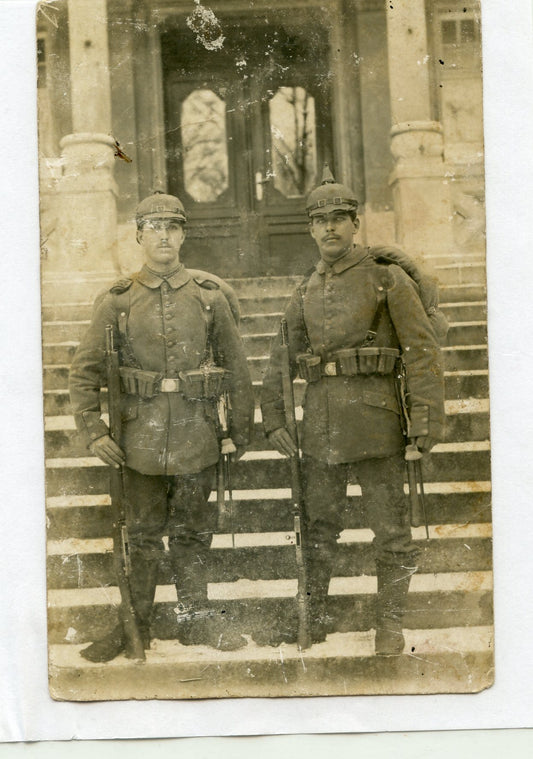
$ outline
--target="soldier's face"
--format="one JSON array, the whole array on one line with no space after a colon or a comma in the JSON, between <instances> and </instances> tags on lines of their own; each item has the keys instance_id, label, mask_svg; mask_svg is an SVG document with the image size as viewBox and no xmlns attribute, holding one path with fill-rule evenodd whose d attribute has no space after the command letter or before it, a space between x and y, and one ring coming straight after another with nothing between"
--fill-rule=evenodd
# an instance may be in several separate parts
<instances>
[{"instance_id":1,"label":"soldier's face","mask_svg":"<svg viewBox=\"0 0 533 759\"><path fill-rule=\"evenodd\" d=\"M354 221L347 212L340 210L313 216L310 225L310 232L318 247L322 258L327 262L332 262L343 256L352 246L353 238L357 231L359 225L358 218Z\"/></svg>"},{"instance_id":2,"label":"soldier's face","mask_svg":"<svg viewBox=\"0 0 533 759\"><path fill-rule=\"evenodd\" d=\"M156 219L144 223L137 234L137 238L143 249L145 261L149 266L157 271L168 271L179 263L179 253L185 237L185 230L183 224L172 219Z\"/></svg>"}]
</instances>

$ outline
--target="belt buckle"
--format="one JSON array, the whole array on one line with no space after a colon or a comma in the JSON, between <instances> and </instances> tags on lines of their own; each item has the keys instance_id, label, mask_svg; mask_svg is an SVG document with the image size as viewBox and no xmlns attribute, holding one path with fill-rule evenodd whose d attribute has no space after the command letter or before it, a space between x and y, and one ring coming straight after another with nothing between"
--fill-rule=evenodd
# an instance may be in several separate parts
<instances>
[{"instance_id":1,"label":"belt buckle","mask_svg":"<svg viewBox=\"0 0 533 759\"><path fill-rule=\"evenodd\" d=\"M333 362L329 362L325 363L324 368L324 374L328 376L337 376L337 370L336 361L331 361Z\"/></svg>"},{"instance_id":2,"label":"belt buckle","mask_svg":"<svg viewBox=\"0 0 533 759\"><path fill-rule=\"evenodd\" d=\"M179 379L171 378L163 378L161 381L161 389L160 387L161 392L177 392L179 388Z\"/></svg>"}]
</instances>

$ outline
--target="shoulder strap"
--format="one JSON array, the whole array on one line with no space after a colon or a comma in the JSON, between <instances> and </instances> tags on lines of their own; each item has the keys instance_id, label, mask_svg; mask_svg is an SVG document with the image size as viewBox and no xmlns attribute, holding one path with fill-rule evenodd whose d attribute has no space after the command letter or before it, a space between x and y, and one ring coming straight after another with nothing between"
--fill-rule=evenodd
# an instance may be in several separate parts
<instances>
[{"instance_id":1,"label":"shoulder strap","mask_svg":"<svg viewBox=\"0 0 533 759\"><path fill-rule=\"evenodd\" d=\"M141 364L135 356L128 337L127 327L130 309L130 303L131 297L130 288L133 281L131 278L126 288L113 286L111 290L114 296L114 300L117 317L117 323L120 341L120 347L122 350L124 360L127 366L142 369ZM124 280L119 281L124 283Z\"/></svg>"},{"instance_id":2,"label":"shoulder strap","mask_svg":"<svg viewBox=\"0 0 533 759\"><path fill-rule=\"evenodd\" d=\"M304 338L307 351L311 351L311 342L308 333L304 315L304 299L306 292L308 283L316 268L313 265L304 275L302 280L296 288L299 298L300 315L304 333Z\"/></svg>"},{"instance_id":3,"label":"shoulder strap","mask_svg":"<svg viewBox=\"0 0 533 759\"><path fill-rule=\"evenodd\" d=\"M213 342L214 320L214 314L212 304L212 299L209 295L209 291L219 290L219 286L214 282L208 280L199 282L196 278L192 278L199 286L199 291L206 328L206 344L202 363L206 363L213 359ZM206 281L210 284L206 286Z\"/></svg>"},{"instance_id":4,"label":"shoulder strap","mask_svg":"<svg viewBox=\"0 0 533 759\"><path fill-rule=\"evenodd\" d=\"M387 297L387 288L384 286L383 279L377 288L377 306L370 326L360 347L369 347L373 345L375 341L379 325L385 308Z\"/></svg>"},{"instance_id":5,"label":"shoulder strap","mask_svg":"<svg viewBox=\"0 0 533 759\"><path fill-rule=\"evenodd\" d=\"M133 282L133 277L126 277L121 279L120 279L115 282L110 289L110 292L114 294L120 294L128 290L131 286Z\"/></svg>"}]
</instances>

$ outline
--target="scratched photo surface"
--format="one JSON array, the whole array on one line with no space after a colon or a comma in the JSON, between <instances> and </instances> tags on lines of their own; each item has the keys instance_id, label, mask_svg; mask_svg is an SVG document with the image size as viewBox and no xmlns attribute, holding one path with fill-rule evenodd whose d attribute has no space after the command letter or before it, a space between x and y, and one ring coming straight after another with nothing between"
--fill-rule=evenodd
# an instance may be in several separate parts
<instances>
[{"instance_id":1,"label":"scratched photo surface","mask_svg":"<svg viewBox=\"0 0 533 759\"><path fill-rule=\"evenodd\" d=\"M40 3L36 15L39 134L50 693L61 701L477 692L493 684L492 566L480 3L460 0L55 0Z\"/></svg>"}]
</instances>

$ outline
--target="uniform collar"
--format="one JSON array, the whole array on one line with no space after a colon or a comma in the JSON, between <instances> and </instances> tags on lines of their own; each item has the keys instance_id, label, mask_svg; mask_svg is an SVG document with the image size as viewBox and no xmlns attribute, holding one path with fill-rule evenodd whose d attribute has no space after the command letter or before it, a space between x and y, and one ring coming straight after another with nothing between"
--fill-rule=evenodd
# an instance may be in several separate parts
<instances>
[{"instance_id":1,"label":"uniform collar","mask_svg":"<svg viewBox=\"0 0 533 759\"><path fill-rule=\"evenodd\" d=\"M187 283L190 279L190 274L182 264L175 273L170 277L166 277L149 270L147 266L144 266L137 277L138 281L149 288L156 289L161 285L163 281L167 281L173 289L178 289Z\"/></svg>"},{"instance_id":2,"label":"uniform collar","mask_svg":"<svg viewBox=\"0 0 533 759\"><path fill-rule=\"evenodd\" d=\"M320 274L325 274L327 270L335 274L339 274L363 261L368 255L368 250L360 245L354 245L349 252L339 259L335 261L332 265L329 265L320 259L316 266L316 271Z\"/></svg>"}]
</instances>

